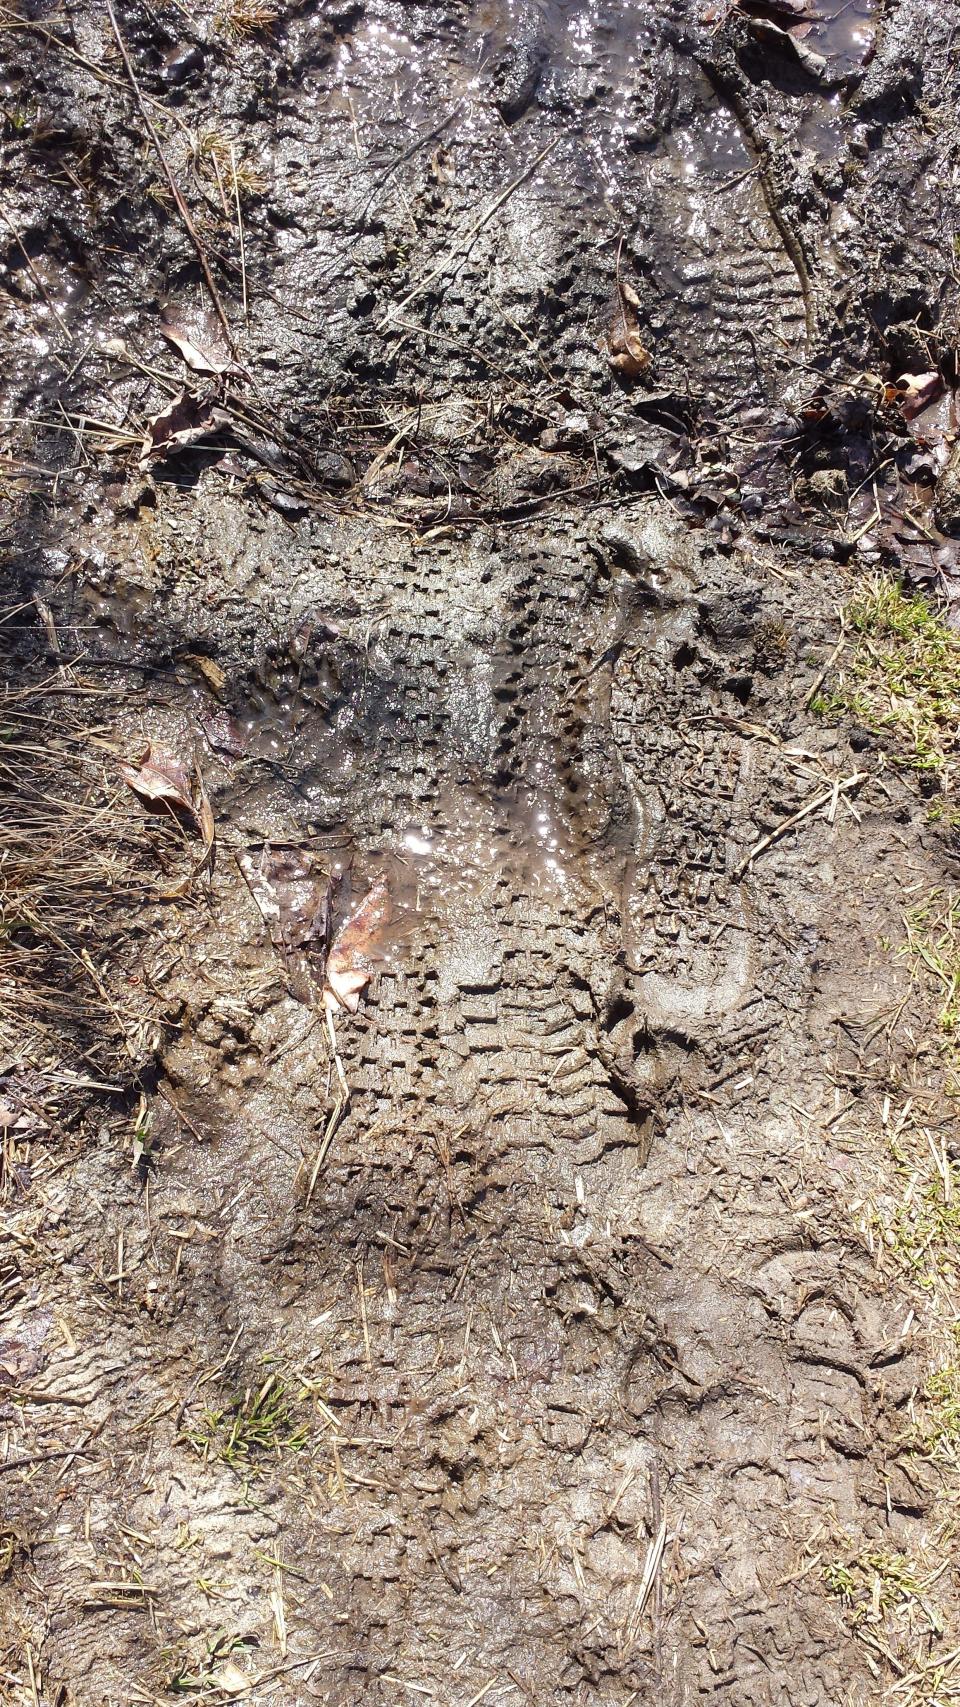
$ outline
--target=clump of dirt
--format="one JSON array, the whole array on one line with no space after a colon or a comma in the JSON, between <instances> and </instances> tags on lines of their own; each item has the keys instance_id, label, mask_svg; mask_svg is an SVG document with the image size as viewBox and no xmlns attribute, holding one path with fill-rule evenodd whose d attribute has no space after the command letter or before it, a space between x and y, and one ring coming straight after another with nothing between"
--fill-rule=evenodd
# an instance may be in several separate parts
<instances>
[{"instance_id":1,"label":"clump of dirt","mask_svg":"<svg viewBox=\"0 0 960 1707\"><path fill-rule=\"evenodd\" d=\"M925 0L873 6L508 4L139 5L7 11L3 210L5 641L13 704L37 722L27 807L46 910L30 920L12 897L1 971L35 1001L61 978L68 1006L2 1035L6 1314L0 1356L4 1676L22 1701L219 1700L677 1703L946 1701L957 1684L959 1590L948 1541L956 1503L956 818L953 810L956 532L956 32Z\"/></svg>"}]
</instances>

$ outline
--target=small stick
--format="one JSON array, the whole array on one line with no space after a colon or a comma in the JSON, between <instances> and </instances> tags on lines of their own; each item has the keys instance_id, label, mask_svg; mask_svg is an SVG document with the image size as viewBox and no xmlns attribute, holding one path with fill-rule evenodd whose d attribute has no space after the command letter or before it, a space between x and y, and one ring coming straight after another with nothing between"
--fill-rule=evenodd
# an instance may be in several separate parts
<instances>
[{"instance_id":1,"label":"small stick","mask_svg":"<svg viewBox=\"0 0 960 1707\"><path fill-rule=\"evenodd\" d=\"M24 245L21 237L2 206L0 206L0 215L3 219L23 257L27 268L44 301L69 341L73 342L72 334L49 295L41 277L37 271L29 254Z\"/></svg>"},{"instance_id":2,"label":"small stick","mask_svg":"<svg viewBox=\"0 0 960 1707\"><path fill-rule=\"evenodd\" d=\"M853 772L850 777L834 783L808 801L805 805L785 819L757 843L737 868L737 876L742 877L755 859L793 827L821 807L838 799L840 795L865 780L866 772Z\"/></svg>"},{"instance_id":3,"label":"small stick","mask_svg":"<svg viewBox=\"0 0 960 1707\"><path fill-rule=\"evenodd\" d=\"M245 324L249 324L245 245L235 152L234 146L231 141L230 150L231 164L238 230L240 262L241 266L242 310Z\"/></svg>"},{"instance_id":4,"label":"small stick","mask_svg":"<svg viewBox=\"0 0 960 1707\"><path fill-rule=\"evenodd\" d=\"M823 667L815 679L804 700L804 708L808 710L816 695L826 680L844 645L846 637L845 624L841 613L841 629L839 638L830 655Z\"/></svg>"},{"instance_id":5,"label":"small stick","mask_svg":"<svg viewBox=\"0 0 960 1707\"><path fill-rule=\"evenodd\" d=\"M209 293L232 354L236 357L238 352L203 246L186 203L173 176L162 147L159 136L141 93L125 43L117 22L112 0L105 0L108 15L140 113L154 146L161 167L181 218L196 251Z\"/></svg>"},{"instance_id":6,"label":"small stick","mask_svg":"<svg viewBox=\"0 0 960 1707\"><path fill-rule=\"evenodd\" d=\"M372 1369L372 1361L370 1339L365 1299L362 1262L357 1262L356 1267L356 1273L358 1297L365 1351L365 1362L368 1370Z\"/></svg>"},{"instance_id":7,"label":"small stick","mask_svg":"<svg viewBox=\"0 0 960 1707\"><path fill-rule=\"evenodd\" d=\"M175 1116L194 1136L201 1144L206 1142L205 1136L179 1106L171 1094L162 1084L157 1084L157 1091L173 1112Z\"/></svg>"},{"instance_id":8,"label":"small stick","mask_svg":"<svg viewBox=\"0 0 960 1707\"><path fill-rule=\"evenodd\" d=\"M36 1464L75 1457L89 1458L91 1455L79 1448L70 1448L30 1454L0 1461L0 1473L11 1470Z\"/></svg>"}]
</instances>

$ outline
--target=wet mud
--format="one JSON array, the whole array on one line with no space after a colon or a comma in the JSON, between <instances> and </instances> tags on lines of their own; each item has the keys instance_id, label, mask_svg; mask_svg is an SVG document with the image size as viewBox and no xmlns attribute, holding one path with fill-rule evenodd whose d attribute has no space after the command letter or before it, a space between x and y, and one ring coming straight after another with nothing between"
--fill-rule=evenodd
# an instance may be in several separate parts
<instances>
[{"instance_id":1,"label":"wet mud","mask_svg":"<svg viewBox=\"0 0 960 1707\"><path fill-rule=\"evenodd\" d=\"M888 1044L858 1030L902 999L902 968L877 945L896 930L904 887L953 880L955 842L859 728L810 713L848 591L879 565L953 599L958 545L949 462L871 401L904 372L956 375L957 26L950 9L915 0L810 5L396 4L347 0L287 8L230 0L218 11L124 4L115 17L140 93L136 96L107 11L83 4L3 13L4 606L41 599L50 620L8 620L9 680L87 691L119 753L155 745L199 767L216 824L216 865L171 901L195 855L162 844L156 894L114 962L151 1019L118 1088L67 1133L40 1130L8 1208L11 1312L0 1350L1 1428L31 1464L4 1475L6 1673L30 1701L26 1651L50 1702L526 1703L867 1705L895 1681L825 1590L820 1563L844 1544L905 1556L933 1526L937 1477L906 1445L922 1365L909 1292L883 1276L850 1208L873 1168L866 1110L890 1092ZM393 900L359 1010L326 1024L248 879L278 849L291 885L335 878L340 918L381 878ZM149 425L188 386L209 432L153 456ZM160 328L162 309L191 318L207 371L192 370ZM834 787L834 805L756 852L779 824ZM236 350L229 352L203 267L209 268ZM8 1101L24 1064L3 1063Z\"/></svg>"}]
</instances>

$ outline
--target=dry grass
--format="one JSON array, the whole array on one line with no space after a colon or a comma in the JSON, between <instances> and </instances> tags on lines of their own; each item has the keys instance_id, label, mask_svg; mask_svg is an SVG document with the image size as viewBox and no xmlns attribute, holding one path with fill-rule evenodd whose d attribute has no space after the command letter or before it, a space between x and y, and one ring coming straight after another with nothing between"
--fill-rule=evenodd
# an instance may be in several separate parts
<instances>
[{"instance_id":1,"label":"dry grass","mask_svg":"<svg viewBox=\"0 0 960 1707\"><path fill-rule=\"evenodd\" d=\"M899 1707L941 1707L960 1700L960 1580L955 1564L960 1497L960 1165L956 1152L957 996L960 985L960 905L955 895L935 889L902 913L902 937L885 945L907 973L903 997L873 1033L869 1061L861 1061L857 1076L872 1080L872 1089L852 1106L846 1153L858 1166L861 1193L845 1200L848 1213L875 1265L879 1287L901 1300L904 1353L920 1353L916 1384L903 1406L899 1430L885 1447L884 1463L929 1495L925 1522L907 1527L892 1522L887 1542L855 1542L843 1533L813 1536L806 1550L809 1564L863 1649L877 1685L877 1702L897 1702Z\"/></svg>"},{"instance_id":2,"label":"dry grass","mask_svg":"<svg viewBox=\"0 0 960 1707\"><path fill-rule=\"evenodd\" d=\"M137 927L137 913L155 891L144 868L144 818L118 780L107 734L86 721L68 697L45 702L40 694L7 694L0 703L0 1072L8 1120L54 1085L62 1102L73 1086L79 1094L99 1082L111 1088L151 1051L151 1028L144 991L135 973L123 975L121 946Z\"/></svg>"},{"instance_id":3,"label":"dry grass","mask_svg":"<svg viewBox=\"0 0 960 1707\"><path fill-rule=\"evenodd\" d=\"M907 940L899 952L909 959L913 982L927 986L935 1007L936 1032L945 1066L945 1091L951 1098L960 1094L960 897L953 893L936 890L905 913Z\"/></svg>"},{"instance_id":4,"label":"dry grass","mask_svg":"<svg viewBox=\"0 0 960 1707\"><path fill-rule=\"evenodd\" d=\"M197 169L202 177L208 177L221 189L225 187L232 196L235 192L243 200L263 193L268 183L267 177L244 159L229 136L212 128L198 132L194 157Z\"/></svg>"},{"instance_id":5,"label":"dry grass","mask_svg":"<svg viewBox=\"0 0 960 1707\"><path fill-rule=\"evenodd\" d=\"M270 0L228 0L216 12L216 22L221 31L233 40L238 42L259 36L268 36L272 34L282 15L279 7Z\"/></svg>"},{"instance_id":6,"label":"dry grass","mask_svg":"<svg viewBox=\"0 0 960 1707\"><path fill-rule=\"evenodd\" d=\"M950 1560L936 1544L923 1560L882 1548L854 1548L842 1537L836 1551L816 1555L823 1587L839 1604L848 1627L865 1646L868 1665L878 1684L877 1701L899 1702L900 1707L946 1707L946 1703L960 1699L960 1649L950 1634L941 1599L953 1591L948 1575Z\"/></svg>"}]
</instances>

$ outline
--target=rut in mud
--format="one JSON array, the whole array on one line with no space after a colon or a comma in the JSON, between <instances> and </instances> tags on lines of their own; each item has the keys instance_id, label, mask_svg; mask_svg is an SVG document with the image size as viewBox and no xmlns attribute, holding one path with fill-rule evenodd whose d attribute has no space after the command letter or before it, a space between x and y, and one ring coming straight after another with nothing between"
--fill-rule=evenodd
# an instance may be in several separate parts
<instances>
[{"instance_id":1,"label":"rut in mud","mask_svg":"<svg viewBox=\"0 0 960 1707\"><path fill-rule=\"evenodd\" d=\"M59 971L76 1003L100 997L113 1055L83 1029L8 1037L3 1065L8 1316L0 1343L2 1672L15 1700L93 1704L189 1698L291 1703L793 1703L793 1707L956 1698L957 1578L943 1539L953 1473L917 1444L932 1334L952 1312L953 1250L887 1258L872 1208L919 1117L950 1210L952 1132L928 1002L893 951L907 901L956 880L955 832L860 714L815 715L839 647L837 611L878 567L955 594L955 436L958 27L932 4L646 6L331 3L290 8L230 0L215 13L169 6L3 11L6 640L10 682L105 822L118 813L148 889ZM310 935L327 875L337 878L339 919L381 879L393 906L358 1013L335 1012L336 1061L309 965ZM148 741L210 798L217 859L203 871L188 810L176 836L127 797L116 762L140 763ZM904 422L905 372L941 413L920 439Z\"/></svg>"}]
</instances>

